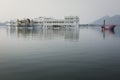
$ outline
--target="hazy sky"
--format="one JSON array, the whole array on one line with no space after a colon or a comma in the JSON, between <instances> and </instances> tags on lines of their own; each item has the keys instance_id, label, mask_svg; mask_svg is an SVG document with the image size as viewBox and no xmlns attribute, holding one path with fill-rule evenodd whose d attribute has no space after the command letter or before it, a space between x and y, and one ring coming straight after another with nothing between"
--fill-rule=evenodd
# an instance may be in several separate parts
<instances>
[{"instance_id":1,"label":"hazy sky","mask_svg":"<svg viewBox=\"0 0 120 80\"><path fill-rule=\"evenodd\" d=\"M64 18L62 17L67 16L71 15L74 16L79 16L81 21L81 23L88 23L93 21L97 19L106 15L110 15L111 16L120 13L120 0L0 0L0 21L8 20L18 18L25 18L29 17L34 18L34 17L45 16L51 17L52 16L58 18Z\"/></svg>"}]
</instances>

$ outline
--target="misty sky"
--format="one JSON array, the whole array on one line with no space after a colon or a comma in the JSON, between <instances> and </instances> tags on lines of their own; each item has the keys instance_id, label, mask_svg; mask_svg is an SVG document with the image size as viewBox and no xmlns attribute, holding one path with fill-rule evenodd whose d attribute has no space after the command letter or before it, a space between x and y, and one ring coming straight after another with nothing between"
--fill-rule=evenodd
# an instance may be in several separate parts
<instances>
[{"instance_id":1,"label":"misty sky","mask_svg":"<svg viewBox=\"0 0 120 80\"><path fill-rule=\"evenodd\" d=\"M112 16L120 13L120 0L0 0L0 21L3 21L18 18L26 18L28 17L33 18L41 16L46 16L50 17L63 18L65 16L70 16L68 15L75 16L79 16L81 21L81 23L89 23L99 18L107 15Z\"/></svg>"}]
</instances>

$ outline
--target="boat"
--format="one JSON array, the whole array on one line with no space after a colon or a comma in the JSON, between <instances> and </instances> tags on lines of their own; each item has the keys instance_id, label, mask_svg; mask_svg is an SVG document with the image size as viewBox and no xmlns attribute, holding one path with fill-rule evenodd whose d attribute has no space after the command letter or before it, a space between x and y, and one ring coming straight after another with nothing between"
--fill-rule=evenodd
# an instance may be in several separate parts
<instances>
[{"instance_id":1,"label":"boat","mask_svg":"<svg viewBox=\"0 0 120 80\"><path fill-rule=\"evenodd\" d=\"M114 28L117 26L115 25L107 25L106 27L105 21L104 19L104 24L105 25L101 26L102 30L110 30L114 31Z\"/></svg>"}]
</instances>

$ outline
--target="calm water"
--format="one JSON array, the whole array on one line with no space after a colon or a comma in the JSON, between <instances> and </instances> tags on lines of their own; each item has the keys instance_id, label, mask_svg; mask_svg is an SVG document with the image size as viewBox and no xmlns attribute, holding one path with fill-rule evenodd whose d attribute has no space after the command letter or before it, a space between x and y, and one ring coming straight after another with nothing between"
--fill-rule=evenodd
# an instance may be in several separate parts
<instances>
[{"instance_id":1,"label":"calm water","mask_svg":"<svg viewBox=\"0 0 120 80\"><path fill-rule=\"evenodd\" d=\"M18 29L5 27L0 27L0 80L119 80L120 78L120 27L116 27L115 32L109 31L103 32L102 33L100 28L98 27L82 27L78 30L42 30L38 28L32 28L34 29L28 28L29 29L21 28Z\"/></svg>"}]
</instances>

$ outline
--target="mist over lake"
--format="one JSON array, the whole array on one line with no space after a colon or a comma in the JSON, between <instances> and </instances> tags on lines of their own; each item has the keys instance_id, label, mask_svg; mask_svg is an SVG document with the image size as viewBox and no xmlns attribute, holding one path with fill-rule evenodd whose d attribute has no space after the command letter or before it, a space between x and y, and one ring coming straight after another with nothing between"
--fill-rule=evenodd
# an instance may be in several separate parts
<instances>
[{"instance_id":1,"label":"mist over lake","mask_svg":"<svg viewBox=\"0 0 120 80\"><path fill-rule=\"evenodd\" d=\"M0 80L120 80L120 22L120 0L0 0Z\"/></svg>"}]
</instances>

